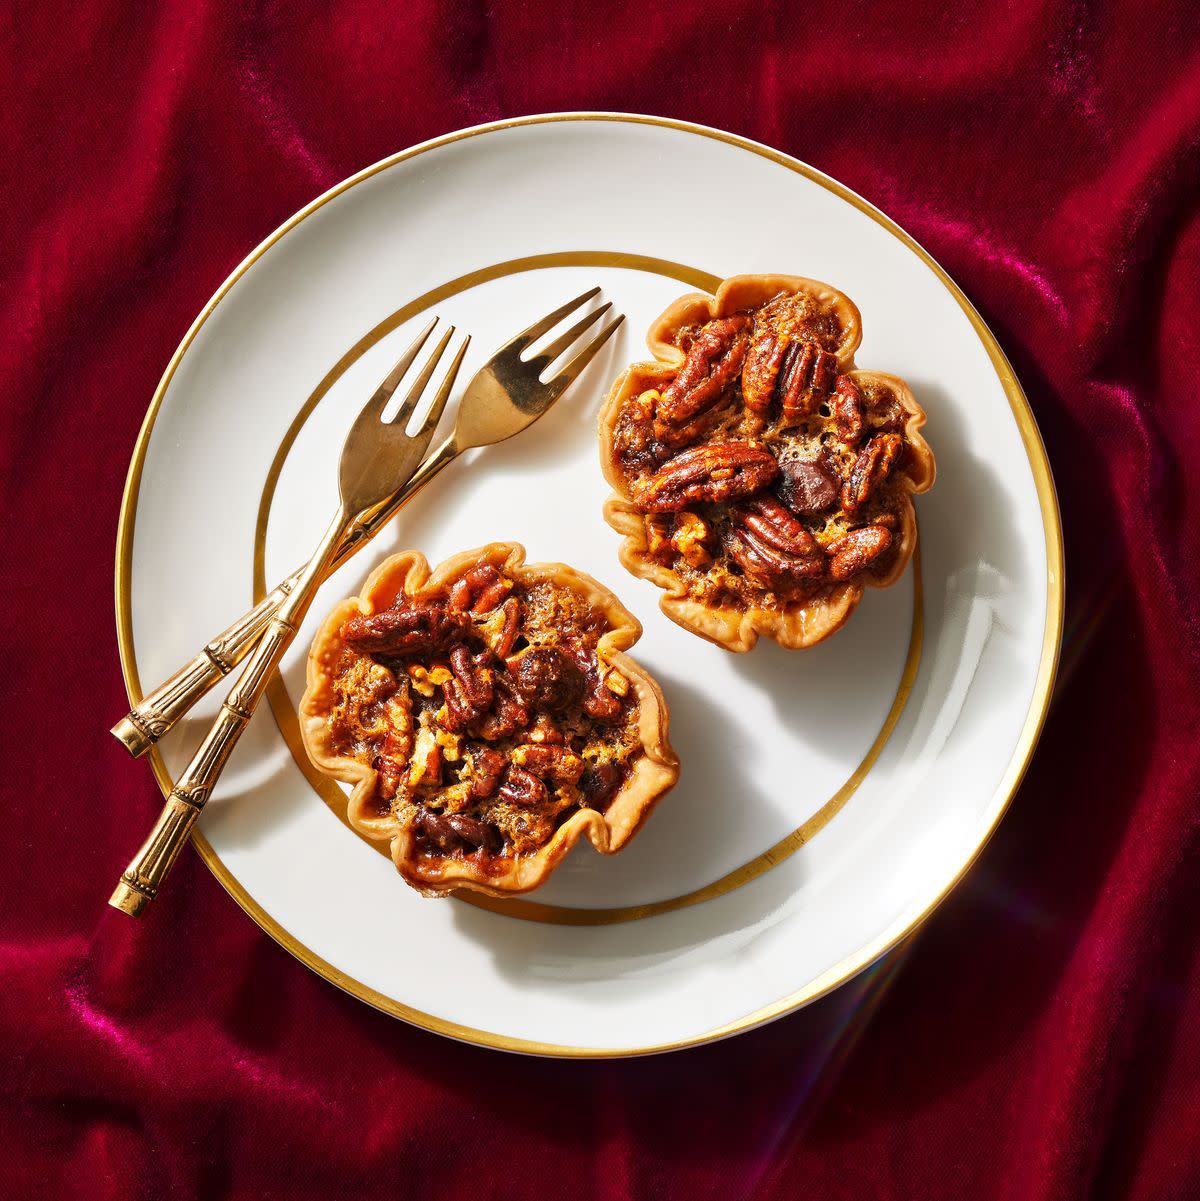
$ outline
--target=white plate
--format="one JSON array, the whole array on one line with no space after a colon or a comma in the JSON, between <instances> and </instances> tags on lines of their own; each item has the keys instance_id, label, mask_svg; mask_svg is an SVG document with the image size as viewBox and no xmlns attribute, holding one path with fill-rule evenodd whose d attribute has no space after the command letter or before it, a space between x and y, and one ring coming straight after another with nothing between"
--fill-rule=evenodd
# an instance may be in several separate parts
<instances>
[{"instance_id":1,"label":"white plate","mask_svg":"<svg viewBox=\"0 0 1200 1201\"><path fill-rule=\"evenodd\" d=\"M349 418L431 310L474 335L463 380L499 342L556 304L598 281L628 323L558 409L523 436L450 469L323 591L282 673L291 701L301 693L304 655L317 621L387 553L416 545L433 560L496 538L523 541L531 559L565 559L609 584L646 626L635 652L664 685L683 776L636 841L611 860L580 845L535 900L504 908L422 899L403 885L388 860L344 826L297 759L294 714L279 686L243 741L203 819L197 849L240 904L282 944L327 978L382 1009L431 1029L494 1047L562 1055L615 1055L686 1046L743 1030L802 1005L857 973L911 930L960 878L998 821L1034 748L1055 670L1062 611L1061 537L1050 471L1028 404L993 338L945 273L892 222L832 180L782 154L724 133L654 118L572 113L475 127L408 150L355 176L305 208L254 252L206 306L166 371L134 453L119 536L117 595L123 663L131 695L163 677L308 554L335 504L335 454ZM604 524L594 420L607 384L621 366L642 354L645 326L676 295L731 273L797 272L830 282L854 298L864 317L859 366L902 374L925 407L940 477L918 504L922 556L896 587L868 594L844 632L809 652L784 652L766 641L737 657L690 637L658 613L659 590L628 575L616 560L617 536ZM181 770L216 702L212 699L162 745L160 783Z\"/></svg>"}]
</instances>

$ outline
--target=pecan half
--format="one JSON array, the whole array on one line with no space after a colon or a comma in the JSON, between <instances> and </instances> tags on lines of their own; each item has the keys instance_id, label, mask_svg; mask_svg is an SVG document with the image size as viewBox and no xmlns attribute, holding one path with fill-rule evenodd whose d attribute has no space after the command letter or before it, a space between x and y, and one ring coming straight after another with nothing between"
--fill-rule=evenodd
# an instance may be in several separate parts
<instances>
[{"instance_id":1,"label":"pecan half","mask_svg":"<svg viewBox=\"0 0 1200 1201\"><path fill-rule=\"evenodd\" d=\"M543 779L549 779L557 783L576 783L581 776L584 766L582 758L566 746L530 743L517 746L512 753L512 762L519 767L524 768Z\"/></svg>"},{"instance_id":2,"label":"pecan half","mask_svg":"<svg viewBox=\"0 0 1200 1201\"><path fill-rule=\"evenodd\" d=\"M856 446L863 436L865 428L863 396L855 380L849 376L841 376L837 382L832 404L832 411L835 427L841 440L849 446Z\"/></svg>"},{"instance_id":3,"label":"pecan half","mask_svg":"<svg viewBox=\"0 0 1200 1201\"><path fill-rule=\"evenodd\" d=\"M477 800L485 799L495 793L506 764L504 757L501 753L489 747L482 747L472 752L471 761L470 796Z\"/></svg>"},{"instance_id":4,"label":"pecan half","mask_svg":"<svg viewBox=\"0 0 1200 1201\"><path fill-rule=\"evenodd\" d=\"M738 314L707 323L693 341L678 374L662 391L655 410L654 433L657 439L670 446L683 445L701 433L702 423L696 421L715 406L741 369L748 343L749 317Z\"/></svg>"},{"instance_id":5,"label":"pecan half","mask_svg":"<svg viewBox=\"0 0 1200 1201\"><path fill-rule=\"evenodd\" d=\"M789 344L787 339L771 332L755 337L746 354L742 375L742 388L744 404L752 412L763 414L768 412L773 402L781 363Z\"/></svg>"},{"instance_id":6,"label":"pecan half","mask_svg":"<svg viewBox=\"0 0 1200 1201\"><path fill-rule=\"evenodd\" d=\"M794 458L785 458L780 461L780 477L775 488L776 493L792 512L800 516L812 516L823 512L832 507L839 497L839 479L833 465L827 457L823 460L802 460Z\"/></svg>"},{"instance_id":7,"label":"pecan half","mask_svg":"<svg viewBox=\"0 0 1200 1201\"><path fill-rule=\"evenodd\" d=\"M815 342L791 342L785 352L780 366L777 390L780 400L781 418L784 423L792 423L810 414L820 399L828 394L837 376L837 357L820 349Z\"/></svg>"},{"instance_id":8,"label":"pecan half","mask_svg":"<svg viewBox=\"0 0 1200 1201\"><path fill-rule=\"evenodd\" d=\"M413 822L418 832L436 849L445 853L452 853L457 850L472 851L482 849L494 854L501 849L502 841L499 831L489 824L460 814L441 814L423 808Z\"/></svg>"},{"instance_id":9,"label":"pecan half","mask_svg":"<svg viewBox=\"0 0 1200 1201\"><path fill-rule=\"evenodd\" d=\"M499 799L523 807L529 807L546 803L548 799L548 793L545 783L530 771L517 765L510 765L497 794Z\"/></svg>"},{"instance_id":10,"label":"pecan half","mask_svg":"<svg viewBox=\"0 0 1200 1201\"><path fill-rule=\"evenodd\" d=\"M393 655L441 650L464 629L463 617L448 611L442 603L430 601L412 602L405 600L400 605L370 616L358 615L348 620L342 628L342 637L351 648L362 653Z\"/></svg>"},{"instance_id":11,"label":"pecan half","mask_svg":"<svg viewBox=\"0 0 1200 1201\"><path fill-rule=\"evenodd\" d=\"M841 507L849 515L854 515L866 504L875 488L887 478L903 446L903 437L894 433L883 433L872 436L859 452L848 479L841 489Z\"/></svg>"},{"instance_id":12,"label":"pecan half","mask_svg":"<svg viewBox=\"0 0 1200 1201\"><path fill-rule=\"evenodd\" d=\"M462 696L477 715L491 707L494 695L493 670L487 665L492 657L489 651L473 656L466 646L460 644L452 649L449 656L455 678L460 686Z\"/></svg>"},{"instance_id":13,"label":"pecan half","mask_svg":"<svg viewBox=\"0 0 1200 1201\"><path fill-rule=\"evenodd\" d=\"M480 564L470 570L451 587L449 598L449 609L459 612L470 611L479 616L493 609L512 588L512 582L507 579L491 564Z\"/></svg>"},{"instance_id":14,"label":"pecan half","mask_svg":"<svg viewBox=\"0 0 1200 1201\"><path fill-rule=\"evenodd\" d=\"M408 760L413 748L413 724L411 708L406 693L390 698L384 708L386 729L372 764L379 774L378 792L382 798L389 801L395 796L403 781Z\"/></svg>"},{"instance_id":15,"label":"pecan half","mask_svg":"<svg viewBox=\"0 0 1200 1201\"><path fill-rule=\"evenodd\" d=\"M442 685L444 712L439 714L439 724L447 731L453 733L462 733L474 721L482 715L471 703L460 680L453 676Z\"/></svg>"},{"instance_id":16,"label":"pecan half","mask_svg":"<svg viewBox=\"0 0 1200 1201\"><path fill-rule=\"evenodd\" d=\"M808 580L819 578L825 572L825 561L821 556L803 557L792 556L775 548L749 530L739 528L730 532L726 545L730 555L749 576L768 582L775 579Z\"/></svg>"},{"instance_id":17,"label":"pecan half","mask_svg":"<svg viewBox=\"0 0 1200 1201\"><path fill-rule=\"evenodd\" d=\"M506 658L510 653L518 635L523 614L520 600L516 597L510 595L503 603L501 607L504 615L504 622L499 639L496 644L495 651L496 655L501 658Z\"/></svg>"},{"instance_id":18,"label":"pecan half","mask_svg":"<svg viewBox=\"0 0 1200 1201\"><path fill-rule=\"evenodd\" d=\"M378 792L383 799L390 800L395 796L404 778L407 749L398 747L390 731L381 744L373 764L379 776Z\"/></svg>"},{"instance_id":19,"label":"pecan half","mask_svg":"<svg viewBox=\"0 0 1200 1201\"><path fill-rule=\"evenodd\" d=\"M505 673L495 676L495 700L492 710L480 719L477 726L480 736L490 741L510 737L529 723L528 709Z\"/></svg>"},{"instance_id":20,"label":"pecan half","mask_svg":"<svg viewBox=\"0 0 1200 1201\"><path fill-rule=\"evenodd\" d=\"M564 652L554 647L533 646L524 651L508 665L518 693L532 708L549 712L561 712L578 702L584 691L584 675L578 665Z\"/></svg>"},{"instance_id":21,"label":"pecan half","mask_svg":"<svg viewBox=\"0 0 1200 1201\"><path fill-rule=\"evenodd\" d=\"M501 719L501 706L497 706L497 712L489 712L497 698L500 683L493 666L497 661L491 652L486 650L473 655L466 646L459 644L452 649L450 655L452 674L441 686L445 709L439 720L445 730L452 733L461 733L482 719L492 728L499 722L503 725L511 723ZM523 709L516 715L524 725L525 716Z\"/></svg>"},{"instance_id":22,"label":"pecan half","mask_svg":"<svg viewBox=\"0 0 1200 1201\"><path fill-rule=\"evenodd\" d=\"M694 447L684 451L666 463L648 479L634 483L631 489L634 501L644 510L651 512L678 512L691 504L704 501L719 502L753 493L770 483L778 473L778 466L771 451L764 446L744 441L730 441Z\"/></svg>"},{"instance_id":23,"label":"pecan half","mask_svg":"<svg viewBox=\"0 0 1200 1201\"><path fill-rule=\"evenodd\" d=\"M830 556L829 569L833 579L843 582L874 564L891 546L893 539L892 533L882 526L872 525L852 531L828 546L827 551Z\"/></svg>"},{"instance_id":24,"label":"pecan half","mask_svg":"<svg viewBox=\"0 0 1200 1201\"><path fill-rule=\"evenodd\" d=\"M764 416L770 410L774 401L778 400L782 421L791 423L810 413L820 398L828 394L837 376L837 358L812 341L789 339L786 334L776 331L758 335L747 353L742 375L743 401L749 410Z\"/></svg>"},{"instance_id":25,"label":"pecan half","mask_svg":"<svg viewBox=\"0 0 1200 1201\"><path fill-rule=\"evenodd\" d=\"M749 498L735 512L735 521L767 544L789 555L806 558L820 553L815 539L794 515L774 496L764 495Z\"/></svg>"}]
</instances>

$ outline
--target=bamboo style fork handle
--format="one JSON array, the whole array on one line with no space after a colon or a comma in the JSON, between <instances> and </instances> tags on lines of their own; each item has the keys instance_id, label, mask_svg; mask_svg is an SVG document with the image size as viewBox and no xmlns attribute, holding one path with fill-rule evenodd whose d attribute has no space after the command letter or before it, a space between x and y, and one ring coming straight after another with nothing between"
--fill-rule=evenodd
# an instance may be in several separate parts
<instances>
[{"instance_id":1,"label":"bamboo style fork handle","mask_svg":"<svg viewBox=\"0 0 1200 1201\"><path fill-rule=\"evenodd\" d=\"M135 758L149 750L166 732L243 659L300 579L303 569L297 570L212 641L197 655L144 698L110 730ZM418 491L419 491L460 453L451 435L428 456L408 483L353 525L342 540L326 573L330 575L367 544Z\"/></svg>"},{"instance_id":2,"label":"bamboo style fork handle","mask_svg":"<svg viewBox=\"0 0 1200 1201\"><path fill-rule=\"evenodd\" d=\"M136 758L145 753L202 697L241 662L299 578L298 571L269 593L250 610L205 646L203 650L149 694L112 728L112 733Z\"/></svg>"},{"instance_id":3,"label":"bamboo style fork handle","mask_svg":"<svg viewBox=\"0 0 1200 1201\"><path fill-rule=\"evenodd\" d=\"M139 916L158 891L205 806L237 742L254 713L270 679L297 630L330 563L346 525L346 515L340 510L317 551L299 574L299 579L273 617L197 752L169 796L152 831L124 873L108 903L131 916Z\"/></svg>"}]
</instances>

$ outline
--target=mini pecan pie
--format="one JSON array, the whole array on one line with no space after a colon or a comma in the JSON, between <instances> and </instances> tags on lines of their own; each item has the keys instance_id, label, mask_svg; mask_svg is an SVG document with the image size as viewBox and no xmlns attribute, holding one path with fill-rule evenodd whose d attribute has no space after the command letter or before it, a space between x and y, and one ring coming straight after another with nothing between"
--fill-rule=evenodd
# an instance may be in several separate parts
<instances>
[{"instance_id":1,"label":"mini pecan pie","mask_svg":"<svg viewBox=\"0 0 1200 1201\"><path fill-rule=\"evenodd\" d=\"M615 383L600 417L602 467L615 492L604 507L607 522L624 536L619 557L630 571L663 587L662 612L682 626L733 651L749 651L762 633L791 649L813 645L841 628L868 586L885 587L900 577L914 550L917 534L911 496L933 485L934 457L919 432L926 415L899 377L854 369L854 355L861 337L859 311L847 297L824 284L792 276L750 275L726 279L714 294L689 294L671 305L650 327L647 342L656 362L632 364Z\"/></svg>"},{"instance_id":2,"label":"mini pecan pie","mask_svg":"<svg viewBox=\"0 0 1200 1201\"><path fill-rule=\"evenodd\" d=\"M404 880L428 895L466 887L499 896L537 888L583 834L604 854L621 850L678 776L678 761L667 739L667 708L656 682L624 652L642 633L638 621L597 581L562 564L526 565L520 544L496 543L446 559L432 574L423 555L410 551L387 559L368 579L361 596L340 603L324 624L311 649L300 715L305 745L316 766L353 786L347 809L350 825L371 839L389 840L393 859Z\"/></svg>"}]
</instances>

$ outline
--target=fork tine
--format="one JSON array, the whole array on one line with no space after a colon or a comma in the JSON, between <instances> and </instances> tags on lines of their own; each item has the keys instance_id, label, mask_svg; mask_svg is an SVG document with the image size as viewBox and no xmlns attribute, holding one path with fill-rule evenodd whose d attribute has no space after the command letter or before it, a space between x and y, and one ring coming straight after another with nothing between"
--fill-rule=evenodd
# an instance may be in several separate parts
<instances>
[{"instance_id":1,"label":"fork tine","mask_svg":"<svg viewBox=\"0 0 1200 1201\"><path fill-rule=\"evenodd\" d=\"M595 286L534 323L516 336L501 349L504 350L515 350L519 353L534 341L548 332L560 321L600 292L600 286Z\"/></svg>"},{"instance_id":2,"label":"fork tine","mask_svg":"<svg viewBox=\"0 0 1200 1201\"><path fill-rule=\"evenodd\" d=\"M421 425L414 437L419 438L433 430L439 421L455 383L458 372L471 340L468 333L454 357L434 398L430 405Z\"/></svg>"},{"instance_id":3,"label":"fork tine","mask_svg":"<svg viewBox=\"0 0 1200 1201\"><path fill-rule=\"evenodd\" d=\"M382 414L401 380L419 353L440 319L435 315L403 354L366 404L360 414L362 418L373 416L377 420L381 420Z\"/></svg>"},{"instance_id":4,"label":"fork tine","mask_svg":"<svg viewBox=\"0 0 1200 1201\"><path fill-rule=\"evenodd\" d=\"M623 314L617 314L598 335L567 363L561 372L549 380L549 385L560 390L564 389L577 378L625 319Z\"/></svg>"},{"instance_id":5,"label":"fork tine","mask_svg":"<svg viewBox=\"0 0 1200 1201\"><path fill-rule=\"evenodd\" d=\"M450 326L437 345L409 390L401 407L391 423L403 428L408 425L424 391L433 375L435 370L455 331L455 326Z\"/></svg>"},{"instance_id":6,"label":"fork tine","mask_svg":"<svg viewBox=\"0 0 1200 1201\"><path fill-rule=\"evenodd\" d=\"M580 335L606 314L612 307L612 302L608 302L600 308L589 314L569 328L564 334L549 345L529 362L533 363L539 361L548 366L573 345Z\"/></svg>"}]
</instances>

